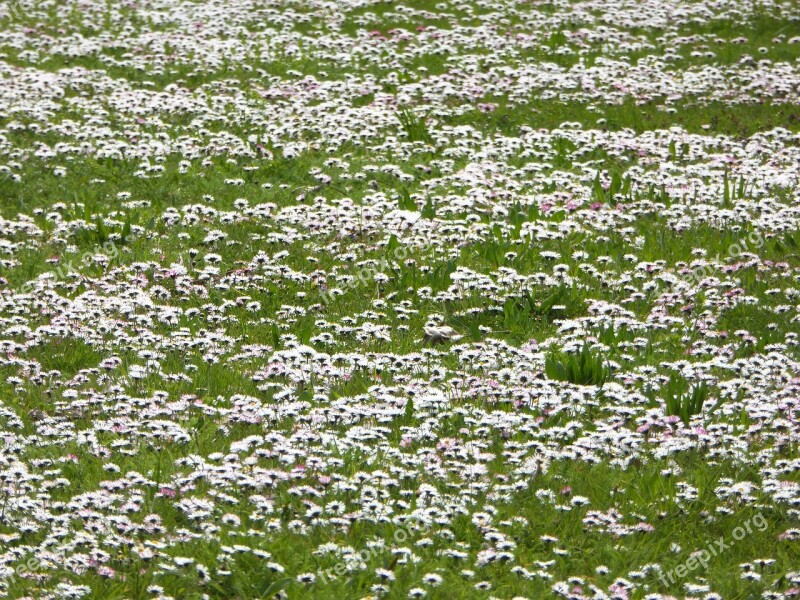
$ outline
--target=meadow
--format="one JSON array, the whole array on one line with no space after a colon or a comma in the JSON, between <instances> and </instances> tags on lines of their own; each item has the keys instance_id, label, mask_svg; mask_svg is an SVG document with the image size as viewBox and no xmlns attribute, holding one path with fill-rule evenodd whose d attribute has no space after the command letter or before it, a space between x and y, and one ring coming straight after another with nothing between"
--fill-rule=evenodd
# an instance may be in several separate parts
<instances>
[{"instance_id":1,"label":"meadow","mask_svg":"<svg viewBox=\"0 0 800 600\"><path fill-rule=\"evenodd\" d=\"M792 0L23 0L0 3L0 598L54 599L610 599L799 599L800 593L800 4Z\"/></svg>"}]
</instances>

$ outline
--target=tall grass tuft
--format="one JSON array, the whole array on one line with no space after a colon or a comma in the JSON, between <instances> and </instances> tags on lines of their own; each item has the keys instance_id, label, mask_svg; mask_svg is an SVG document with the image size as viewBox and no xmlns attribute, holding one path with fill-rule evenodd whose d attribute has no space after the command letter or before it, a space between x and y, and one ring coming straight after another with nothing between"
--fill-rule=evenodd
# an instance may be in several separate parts
<instances>
[{"instance_id":1,"label":"tall grass tuft","mask_svg":"<svg viewBox=\"0 0 800 600\"><path fill-rule=\"evenodd\" d=\"M397 118L400 123L402 129L410 141L432 142L432 138L427 127L426 117L415 115L409 108L403 108L397 114Z\"/></svg>"},{"instance_id":2,"label":"tall grass tuft","mask_svg":"<svg viewBox=\"0 0 800 600\"><path fill-rule=\"evenodd\" d=\"M702 413L703 406L708 394L707 386L705 382L693 386L687 392L685 379L672 376L665 389L665 411L667 416L678 416L684 423L688 425L692 416Z\"/></svg>"},{"instance_id":3,"label":"tall grass tuft","mask_svg":"<svg viewBox=\"0 0 800 600\"><path fill-rule=\"evenodd\" d=\"M601 355L591 350L588 344L584 344L578 355L559 352L553 352L546 357L545 366L545 373L550 379L568 382L579 385L602 385L610 376L611 372L609 367Z\"/></svg>"}]
</instances>

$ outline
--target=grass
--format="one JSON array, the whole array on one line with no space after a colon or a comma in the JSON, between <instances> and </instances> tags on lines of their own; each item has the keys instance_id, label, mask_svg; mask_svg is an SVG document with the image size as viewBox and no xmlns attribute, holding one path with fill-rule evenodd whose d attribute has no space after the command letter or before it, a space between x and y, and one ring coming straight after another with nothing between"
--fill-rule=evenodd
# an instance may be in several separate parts
<instances>
[{"instance_id":1,"label":"grass","mask_svg":"<svg viewBox=\"0 0 800 600\"><path fill-rule=\"evenodd\" d=\"M797 23L784 15L758 12L652 27L607 23L610 42L580 37L606 16L547 2L463 3L405 0L326 9L278 2L281 25L266 6L208 18L203 3L180 6L184 13L108 5L100 22L80 7L33 9L6 27L27 27L24 41L0 43L2 75L11 96L22 69L52 78L49 95L25 86L31 102L0 109L0 212L2 219L0 404L3 565L59 551L33 578L6 578L0 587L8 597L50 597L58 584L88 585L87 598L360 598L375 595L376 568L393 572L388 598L404 598L431 573L443 579L426 598L551 597L557 581L577 595L633 581L628 598L687 593L685 583L706 583L721 597L747 599L790 590L795 541L781 535L797 525L796 509L769 489L795 489L797 448L789 405L798 354L796 181L776 185L775 171L792 173L797 137L764 134L776 129L800 133L800 106L777 93L731 103L710 92L646 98L567 86L512 93L521 68L567 74L617 61L630 67L655 64L676 49L663 73L697 72L707 66L739 73L746 55L796 67L800 45L788 43ZM762 514L766 522L688 578L665 583L648 564L674 571L701 548ZM342 556L318 551L327 545L370 551L364 565L310 585L296 576L335 570ZM422 333L429 322L454 328L460 339L426 346ZM215 502L211 516L194 518L177 504L184 499ZM12 294L46 273L53 283L24 300ZM703 261L702 278L674 287L667 280ZM79 34L88 42L73 52L54 50L60 39ZM774 558L749 582L739 565ZM399 521L412 513L429 521L425 533ZM505 548L512 556L483 562L478 553ZM727 493L736 484L753 484L753 498ZM10 484L16 466L31 478ZM410 219L403 227L389 219L398 212ZM750 265L734 245L760 258ZM77 67L87 75L57 79ZM144 527L155 514L163 530ZM136 526L114 530L123 516ZM324 301L332 286L346 291ZM106 253L106 263L82 259ZM175 556L195 561L177 568Z\"/></svg>"},{"instance_id":2,"label":"grass","mask_svg":"<svg viewBox=\"0 0 800 600\"><path fill-rule=\"evenodd\" d=\"M604 357L594 352L585 344L578 354L552 353L547 356L545 363L545 373L549 378L560 381L566 381L578 385L592 385L601 386L610 377L610 370L605 364Z\"/></svg>"},{"instance_id":3,"label":"grass","mask_svg":"<svg viewBox=\"0 0 800 600\"><path fill-rule=\"evenodd\" d=\"M702 413L704 404L708 395L707 383L703 382L692 386L687 390L687 385L685 381L675 377L671 377L664 391L665 405L665 414L668 416L678 416L685 424L689 424L692 417Z\"/></svg>"}]
</instances>

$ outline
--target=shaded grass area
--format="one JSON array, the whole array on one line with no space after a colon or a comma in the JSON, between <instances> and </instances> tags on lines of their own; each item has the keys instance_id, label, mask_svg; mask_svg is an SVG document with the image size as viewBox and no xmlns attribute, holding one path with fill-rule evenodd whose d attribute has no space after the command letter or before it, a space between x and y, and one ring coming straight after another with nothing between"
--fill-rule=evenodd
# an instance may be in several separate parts
<instances>
[{"instance_id":1,"label":"shaded grass area","mask_svg":"<svg viewBox=\"0 0 800 600\"><path fill-rule=\"evenodd\" d=\"M674 112L668 112L664 104L652 102L638 104L629 99L619 105L601 104L592 105L574 102L550 100L532 100L526 104L509 105L499 98L486 98L486 102L499 101L495 112L485 113L475 110L456 117L443 117L443 122L449 125L469 125L488 135L518 136L523 125L532 128L555 129L566 123L579 123L582 127L615 131L627 128L639 133L679 126L691 133L711 135L726 135L737 138L750 137L755 133L779 127L795 132L800 131L800 107L793 104L752 103L730 104L716 101L708 102L681 102L674 106Z\"/></svg>"}]
</instances>

